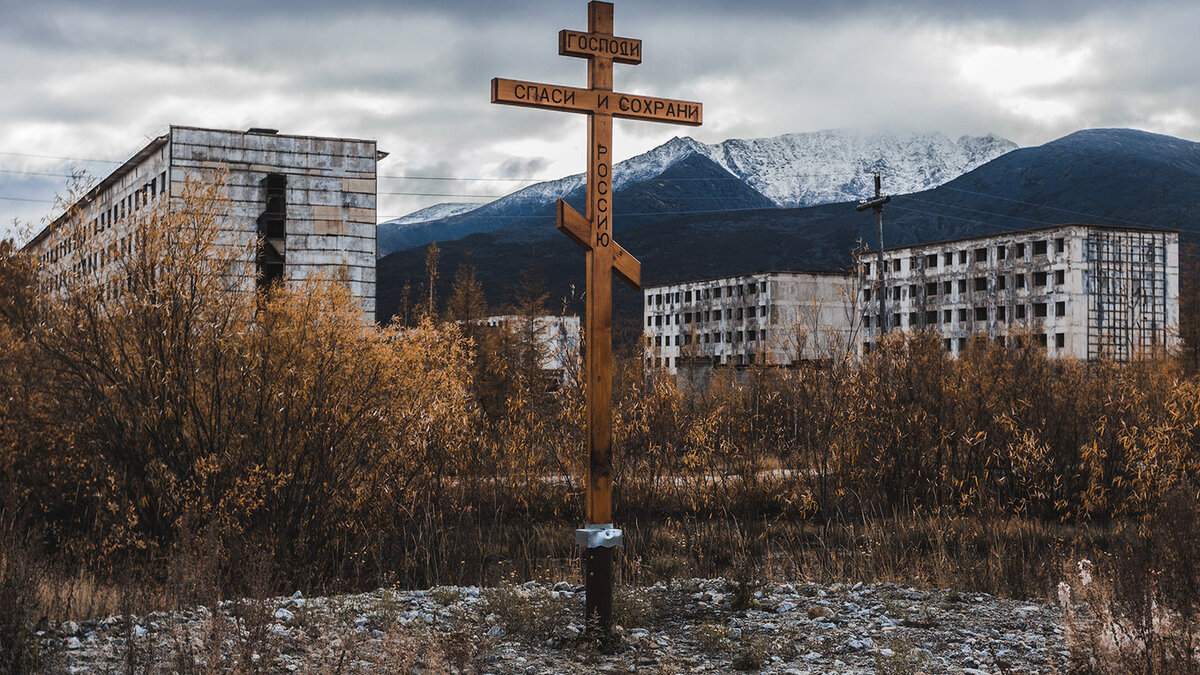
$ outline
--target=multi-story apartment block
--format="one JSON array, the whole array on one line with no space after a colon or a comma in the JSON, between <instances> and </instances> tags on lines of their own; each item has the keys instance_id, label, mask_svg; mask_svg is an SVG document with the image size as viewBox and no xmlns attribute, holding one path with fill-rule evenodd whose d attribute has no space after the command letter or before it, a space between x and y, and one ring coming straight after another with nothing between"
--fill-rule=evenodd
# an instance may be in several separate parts
<instances>
[{"instance_id":1,"label":"multi-story apartment block","mask_svg":"<svg viewBox=\"0 0 1200 675\"><path fill-rule=\"evenodd\" d=\"M376 163L387 154L376 151L376 141L284 135L269 129L253 129L243 132L172 126L90 190L80 201L31 240L24 249L38 256L48 273L60 284L79 274L99 274L103 279L114 247L127 245L136 234L134 213L163 199L168 209L188 178L200 179L216 170L222 172L231 211L221 229L232 235L259 239L254 260L245 260L246 286L272 284L276 279L301 280L317 274L343 275L370 320L375 317ZM69 218L81 219L80 227L67 227Z\"/></svg>"},{"instance_id":2,"label":"multi-story apartment block","mask_svg":"<svg viewBox=\"0 0 1200 675\"><path fill-rule=\"evenodd\" d=\"M577 369L581 361L581 323L578 316L557 316L547 315L531 317L528 324L523 325L524 318L517 315L496 315L483 319L479 322L490 328L514 333L521 330L529 330L538 351L539 362L538 366L541 370L560 376L570 369Z\"/></svg>"},{"instance_id":3,"label":"multi-story apartment block","mask_svg":"<svg viewBox=\"0 0 1200 675\"><path fill-rule=\"evenodd\" d=\"M1066 224L1036 229L884 249L885 317L879 315L878 263L874 255L867 255L860 267L862 340L867 352L878 342L881 323L900 330L931 329L941 334L946 349L956 354L965 349L971 336L978 334L1002 341L1020 331L1030 331L1053 355L1089 359L1104 357L1126 360L1140 351L1173 346L1178 338L1179 251L1178 232L1161 230L1079 224Z\"/></svg>"},{"instance_id":4,"label":"multi-story apartment block","mask_svg":"<svg viewBox=\"0 0 1200 675\"><path fill-rule=\"evenodd\" d=\"M831 356L854 349L856 324L855 281L852 275L821 272L774 272L702 280L645 288L644 293L644 330L646 366L676 373L681 368L690 369L716 366L787 365L800 361Z\"/></svg>"}]
</instances>

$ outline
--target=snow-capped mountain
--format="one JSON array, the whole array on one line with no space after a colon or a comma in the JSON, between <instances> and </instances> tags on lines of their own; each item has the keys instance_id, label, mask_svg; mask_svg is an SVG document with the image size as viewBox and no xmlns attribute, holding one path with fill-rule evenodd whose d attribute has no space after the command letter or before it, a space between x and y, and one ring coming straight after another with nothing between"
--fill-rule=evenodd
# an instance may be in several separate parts
<instances>
[{"instance_id":1,"label":"snow-capped mountain","mask_svg":"<svg viewBox=\"0 0 1200 675\"><path fill-rule=\"evenodd\" d=\"M808 206L859 199L873 194L873 171L884 174L884 190L890 194L911 193L939 186L1017 147L1015 143L993 135L979 137L965 136L954 141L939 133L896 134L877 131L827 130L754 139L731 139L712 146L679 136L645 153L616 164L614 168L614 187L617 192L657 177L688 158L699 156L710 160L780 207ZM581 189L585 179L583 173L536 184L469 211L443 216L432 207L379 226L379 254L478 233L533 224L547 215L555 201Z\"/></svg>"},{"instance_id":2,"label":"snow-capped mountain","mask_svg":"<svg viewBox=\"0 0 1200 675\"><path fill-rule=\"evenodd\" d=\"M855 200L874 194L873 172L880 171L884 178L884 191L890 194L905 194L937 187L1018 147L1014 142L992 135L979 137L963 136L954 142L941 133L917 133L901 134L825 130L749 140L731 139L707 148L710 158L781 207L796 207Z\"/></svg>"},{"instance_id":3,"label":"snow-capped mountain","mask_svg":"<svg viewBox=\"0 0 1200 675\"><path fill-rule=\"evenodd\" d=\"M446 218L468 212L480 207L480 203L441 203L418 210L402 217L387 222L393 225L405 225L413 223L422 223Z\"/></svg>"},{"instance_id":4,"label":"snow-capped mountain","mask_svg":"<svg viewBox=\"0 0 1200 675\"><path fill-rule=\"evenodd\" d=\"M1081 131L1043 145L1011 151L938 187L907 195L888 178L883 186L896 196L886 210L884 225L888 245L896 247L1075 221L1180 230L1181 245L1200 243L1200 209L1193 196L1200 192L1200 143L1128 129L1094 129ZM691 156L652 179L629 187L613 204L632 212L616 219L622 245L641 261L645 286L768 270L841 270L850 264L856 245L876 245L875 220L871 213L856 213L853 203L840 202L800 208L771 208L765 196L707 157ZM514 298L514 270L536 267L545 279L552 298L583 282L582 258L576 246L554 228L552 210L531 228L545 234L534 246L502 229L461 238L442 237L442 269L453 270L473 251L487 251L487 256L473 255L477 277L494 306ZM415 247L390 254L379 262L377 288L380 319L387 319L401 305L404 281L424 278L425 251ZM640 317L642 294L614 285L614 315ZM724 208L718 211L701 202L689 213L698 195L714 192ZM691 190L648 217L650 203L668 198L676 190ZM453 275L443 275L441 297L447 296ZM756 194L765 207L752 204ZM430 224L444 232L447 224ZM740 201L746 208L729 208ZM970 143L956 142L970 151Z\"/></svg>"},{"instance_id":5,"label":"snow-capped mountain","mask_svg":"<svg viewBox=\"0 0 1200 675\"><path fill-rule=\"evenodd\" d=\"M687 137L677 137L643 154L618 163L615 168L615 190L656 176L689 155L698 154L708 157L783 208L861 199L873 193L873 171L880 171L885 177L885 190L892 194L904 194L936 187L1018 147L1014 142L991 134L984 136L963 136L955 141L938 132L897 134L877 131L866 132L836 129L752 139L730 139L715 145L704 144ZM529 186L488 205L507 206L531 202L542 203L562 198L585 183L583 173ZM448 204L431 207L390 222L394 224L425 222L462 213L470 208L441 213L435 210L441 207L474 206Z\"/></svg>"}]
</instances>

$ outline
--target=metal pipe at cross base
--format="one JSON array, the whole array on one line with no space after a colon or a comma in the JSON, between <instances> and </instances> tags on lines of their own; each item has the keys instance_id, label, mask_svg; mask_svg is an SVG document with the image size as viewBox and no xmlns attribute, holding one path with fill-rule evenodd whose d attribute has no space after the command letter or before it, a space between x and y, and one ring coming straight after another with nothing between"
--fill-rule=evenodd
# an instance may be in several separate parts
<instances>
[{"instance_id":1,"label":"metal pipe at cross base","mask_svg":"<svg viewBox=\"0 0 1200 675\"><path fill-rule=\"evenodd\" d=\"M623 532L609 524L590 524L576 531L576 546L584 549L585 603L585 626L589 633L594 631L601 635L607 635L612 629L613 581L612 565L613 559L613 549L623 545Z\"/></svg>"}]
</instances>

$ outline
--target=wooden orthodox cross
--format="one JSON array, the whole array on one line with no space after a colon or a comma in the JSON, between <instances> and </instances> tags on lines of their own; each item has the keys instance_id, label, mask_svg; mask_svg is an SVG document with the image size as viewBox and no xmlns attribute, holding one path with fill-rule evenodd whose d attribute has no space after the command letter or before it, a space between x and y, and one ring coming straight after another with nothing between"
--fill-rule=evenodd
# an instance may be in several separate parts
<instances>
[{"instance_id":1,"label":"wooden orthodox cross","mask_svg":"<svg viewBox=\"0 0 1200 675\"><path fill-rule=\"evenodd\" d=\"M585 548L586 626L607 633L611 626L612 590L612 547L622 545L622 532L613 527L611 469L612 272L636 289L640 287L640 263L612 239L612 126L614 117L695 126L702 124L702 105L698 103L613 92L613 63L638 64L641 60L641 41L613 36L613 4L594 0L588 3L588 33L562 29L559 35L559 55L588 58L588 89L494 78L491 102L586 114L588 119L587 215L581 215L560 198L557 204L557 227L585 250L587 272L585 358L587 413L587 441L589 456L585 498L586 526L576 532L576 544Z\"/></svg>"}]
</instances>

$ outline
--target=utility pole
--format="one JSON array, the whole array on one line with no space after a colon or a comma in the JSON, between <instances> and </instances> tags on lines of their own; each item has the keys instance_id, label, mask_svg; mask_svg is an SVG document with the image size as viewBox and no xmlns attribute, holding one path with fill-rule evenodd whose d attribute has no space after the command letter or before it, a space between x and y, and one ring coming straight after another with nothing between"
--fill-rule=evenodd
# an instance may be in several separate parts
<instances>
[{"instance_id":1,"label":"utility pole","mask_svg":"<svg viewBox=\"0 0 1200 675\"><path fill-rule=\"evenodd\" d=\"M891 201L891 196L881 195L881 175L876 171L874 175L875 189L874 199L862 200L855 210L860 211L872 209L876 217L877 242L877 256L876 295L878 299L878 310L879 314L877 327L881 334L891 330L890 315L887 311L886 292L886 274L883 247L883 227L882 222L883 206Z\"/></svg>"}]
</instances>

